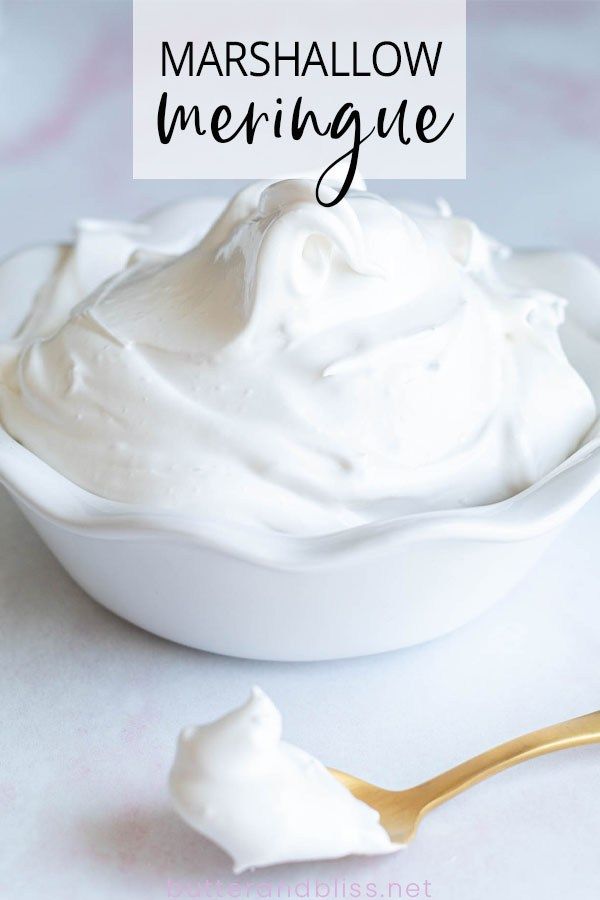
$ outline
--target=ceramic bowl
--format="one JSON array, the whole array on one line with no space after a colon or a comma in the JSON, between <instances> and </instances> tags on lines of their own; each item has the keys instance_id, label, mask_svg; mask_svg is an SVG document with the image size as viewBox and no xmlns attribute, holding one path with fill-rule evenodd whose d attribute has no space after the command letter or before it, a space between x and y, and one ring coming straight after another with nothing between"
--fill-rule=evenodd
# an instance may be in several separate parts
<instances>
[{"instance_id":1,"label":"ceramic bowl","mask_svg":"<svg viewBox=\"0 0 600 900\"><path fill-rule=\"evenodd\" d=\"M108 609L149 631L182 644L223 654L269 660L314 660L377 653L423 642L450 632L486 610L525 576L560 530L600 488L600 441L593 432L580 449L546 478L513 498L483 507L404 516L321 537L268 536L248 529L219 526L206 520L102 499L78 487L31 453L0 427L0 479L48 547L80 586ZM600 406L600 277L594 265L575 255L538 251L515 255L519 277L526 278L531 264L548 272L547 287L569 297L571 301L562 339L570 359L586 378ZM0 340L11 336L20 327L38 288L56 262L59 246L33 247L9 259L0 268Z\"/></svg>"}]
</instances>

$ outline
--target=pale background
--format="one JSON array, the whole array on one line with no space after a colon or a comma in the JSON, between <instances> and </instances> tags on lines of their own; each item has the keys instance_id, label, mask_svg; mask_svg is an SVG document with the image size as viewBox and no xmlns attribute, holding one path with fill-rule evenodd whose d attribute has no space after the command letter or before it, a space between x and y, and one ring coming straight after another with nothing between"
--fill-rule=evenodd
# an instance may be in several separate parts
<instances>
[{"instance_id":1,"label":"pale background","mask_svg":"<svg viewBox=\"0 0 600 900\"><path fill-rule=\"evenodd\" d=\"M225 856L188 830L169 810L163 785L179 727L212 716L241 701L254 681L262 685L284 709L286 736L328 762L390 786L408 786L498 742L544 724L600 707L600 497L575 519L526 582L492 612L452 636L419 648L356 661L296 665L252 663L211 656L166 643L127 625L91 602L64 574L4 494L0 497L0 898L152 899L167 896L167 879L232 881ZM599 196L599 82L600 2L485 2L471 3L469 27L469 112L468 179L465 183L375 183L376 190L429 200L440 194L501 239L520 244L570 245L600 259ZM167 200L198 191L223 192L223 184L132 182L130 175L130 41L127 2L7 3L0 39L0 255L33 241L67 237L76 216L129 217ZM600 887L600 747L590 747L553 756L514 769L451 802L425 819L416 842L400 857L287 867L262 873L255 879L294 884L312 877L374 883L385 897L388 882L431 882L430 895L444 900L596 898Z\"/></svg>"}]
</instances>

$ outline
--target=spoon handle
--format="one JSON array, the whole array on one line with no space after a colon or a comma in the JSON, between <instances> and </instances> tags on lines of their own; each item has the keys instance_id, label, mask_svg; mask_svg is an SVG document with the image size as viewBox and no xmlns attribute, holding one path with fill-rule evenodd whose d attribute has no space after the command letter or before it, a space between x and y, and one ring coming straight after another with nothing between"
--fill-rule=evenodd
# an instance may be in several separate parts
<instances>
[{"instance_id":1,"label":"spoon handle","mask_svg":"<svg viewBox=\"0 0 600 900\"><path fill-rule=\"evenodd\" d=\"M593 743L600 743L600 710L592 713L535 731L507 742L483 753L418 786L415 790L420 802L420 815L486 778L498 773L511 766L550 752Z\"/></svg>"}]
</instances>

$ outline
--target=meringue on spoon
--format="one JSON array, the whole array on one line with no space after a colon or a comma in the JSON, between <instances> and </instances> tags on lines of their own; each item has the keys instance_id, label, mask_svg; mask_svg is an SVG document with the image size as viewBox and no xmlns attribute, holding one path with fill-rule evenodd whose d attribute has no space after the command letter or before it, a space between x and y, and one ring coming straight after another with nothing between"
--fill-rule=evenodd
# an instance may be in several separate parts
<instances>
[{"instance_id":1,"label":"meringue on spoon","mask_svg":"<svg viewBox=\"0 0 600 900\"><path fill-rule=\"evenodd\" d=\"M301 749L281 741L281 715L267 695L255 686L247 703L214 722L194 728L187 728L181 733L170 777L170 792L176 810L189 825L225 849L233 859L236 874L251 868L292 861L341 857L353 854L381 854L393 852L401 847L393 842L381 825L376 811L353 796L320 762Z\"/></svg>"},{"instance_id":2,"label":"meringue on spoon","mask_svg":"<svg viewBox=\"0 0 600 900\"><path fill-rule=\"evenodd\" d=\"M600 711L539 730L496 747L416 787L401 791L387 791L346 773L327 768L303 750L281 741L281 714L262 690L255 687L247 703L215 722L182 731L170 777L170 792L177 812L192 827L225 849L234 860L234 872L286 862L340 857L355 854L383 854L395 852L411 840L424 813L472 785L508 767L546 753L590 743L600 743Z\"/></svg>"}]
</instances>

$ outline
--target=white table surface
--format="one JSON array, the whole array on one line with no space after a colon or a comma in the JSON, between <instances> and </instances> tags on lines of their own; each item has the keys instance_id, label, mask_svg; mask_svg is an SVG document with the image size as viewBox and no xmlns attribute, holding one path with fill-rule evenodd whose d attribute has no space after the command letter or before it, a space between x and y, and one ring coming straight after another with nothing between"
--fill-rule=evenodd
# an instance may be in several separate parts
<instances>
[{"instance_id":1,"label":"white table surface","mask_svg":"<svg viewBox=\"0 0 600 900\"><path fill-rule=\"evenodd\" d=\"M524 583L490 613L451 636L421 647L367 659L315 664L273 664L226 659L179 647L144 633L95 605L64 573L4 493L0 496L0 898L161 898L199 884L223 897L240 880L249 896L274 896L279 882L295 896L315 896L315 878L327 882L331 898L355 882L365 896L399 896L387 883L420 884L418 896L460 900L595 898L600 887L600 747L589 747L553 755L511 770L438 809L423 821L417 841L399 856L281 867L233 879L225 855L183 826L169 809L164 784L178 730L185 724L202 721L242 701L254 682L266 689L284 712L285 736L327 762L391 787L409 786L499 742L529 730L600 707L600 497L579 514ZM378 189L426 199L441 193L499 237L519 243L566 243L600 257L595 168L598 153L597 58L600 15L599 3L518 3L475 3L471 18L469 178L465 184L377 184ZM129 15L124 3L8 3L0 49L0 254L33 240L63 237L78 214L124 217L197 189L222 192L223 184L131 182L129 135Z\"/></svg>"}]
</instances>

